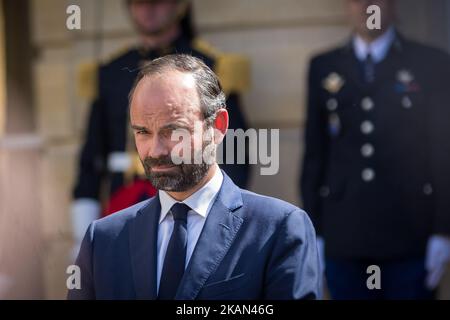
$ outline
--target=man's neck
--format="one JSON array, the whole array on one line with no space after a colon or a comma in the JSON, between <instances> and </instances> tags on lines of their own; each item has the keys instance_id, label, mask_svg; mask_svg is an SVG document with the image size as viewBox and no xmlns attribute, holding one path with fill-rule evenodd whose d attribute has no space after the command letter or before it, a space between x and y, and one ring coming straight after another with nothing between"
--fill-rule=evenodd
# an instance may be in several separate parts
<instances>
[{"instance_id":1,"label":"man's neck","mask_svg":"<svg viewBox=\"0 0 450 320\"><path fill-rule=\"evenodd\" d=\"M377 32L365 32L367 33L361 32L356 32L356 35L360 37L366 44L370 44L372 43L381 37L392 28L389 26L381 30L377 30Z\"/></svg>"},{"instance_id":2,"label":"man's neck","mask_svg":"<svg viewBox=\"0 0 450 320\"><path fill-rule=\"evenodd\" d=\"M171 27L163 32L159 34L151 35L145 34L141 34L140 41L142 45L145 49L150 50L161 48L168 46L178 38L181 32L180 27L176 24Z\"/></svg>"},{"instance_id":3,"label":"man's neck","mask_svg":"<svg viewBox=\"0 0 450 320\"><path fill-rule=\"evenodd\" d=\"M220 170L217 164L213 164L209 169L207 173L203 179L196 185L192 188L186 191L182 192L173 192L167 191L168 194L174 199L181 202L188 198L193 194L199 190L211 180L214 176L216 172L216 170Z\"/></svg>"}]
</instances>

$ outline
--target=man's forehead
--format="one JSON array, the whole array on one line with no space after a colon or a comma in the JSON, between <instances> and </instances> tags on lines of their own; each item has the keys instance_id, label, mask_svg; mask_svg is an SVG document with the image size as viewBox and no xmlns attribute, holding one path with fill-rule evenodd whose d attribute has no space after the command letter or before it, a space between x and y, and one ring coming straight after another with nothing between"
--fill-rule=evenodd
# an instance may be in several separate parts
<instances>
[{"instance_id":1,"label":"man's forehead","mask_svg":"<svg viewBox=\"0 0 450 320\"><path fill-rule=\"evenodd\" d=\"M177 71L170 71L165 73L152 75L144 78L138 85L134 93L131 105L131 117L135 119L145 117L148 121L151 118L157 118L176 119L186 117L193 114L200 113L200 102L197 91L195 80L192 74L188 73L184 73Z\"/></svg>"},{"instance_id":2,"label":"man's forehead","mask_svg":"<svg viewBox=\"0 0 450 320\"><path fill-rule=\"evenodd\" d=\"M188 90L196 91L196 81L193 74L188 72L183 72L176 70L167 69L163 71L153 74L145 76L140 82L138 86L142 89L146 89L148 90L153 88L158 89L173 89L173 91L184 91Z\"/></svg>"},{"instance_id":3,"label":"man's forehead","mask_svg":"<svg viewBox=\"0 0 450 320\"><path fill-rule=\"evenodd\" d=\"M162 74L156 74L144 77L138 84L134 93L134 99L138 99L137 102L142 102L139 100L146 99L181 100L186 97L190 99L195 99L197 95L196 81L192 74L175 71L170 71Z\"/></svg>"},{"instance_id":4,"label":"man's forehead","mask_svg":"<svg viewBox=\"0 0 450 320\"><path fill-rule=\"evenodd\" d=\"M192 74L174 71L162 74L158 74L147 76L140 81L135 90L132 99L132 107L142 107L156 105L176 105L180 106L187 105L195 105L199 103L199 100L195 80Z\"/></svg>"}]
</instances>

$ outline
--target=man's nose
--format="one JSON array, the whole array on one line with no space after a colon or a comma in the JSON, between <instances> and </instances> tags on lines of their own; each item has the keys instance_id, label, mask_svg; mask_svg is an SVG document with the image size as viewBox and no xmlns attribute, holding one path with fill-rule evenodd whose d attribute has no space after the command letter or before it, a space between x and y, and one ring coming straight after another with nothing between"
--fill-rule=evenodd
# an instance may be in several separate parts
<instances>
[{"instance_id":1,"label":"man's nose","mask_svg":"<svg viewBox=\"0 0 450 320\"><path fill-rule=\"evenodd\" d=\"M152 142L148 152L148 156L155 159L159 158L163 156L167 156L169 154L169 150L167 145L163 139L160 138L162 137L155 136L152 140Z\"/></svg>"}]
</instances>

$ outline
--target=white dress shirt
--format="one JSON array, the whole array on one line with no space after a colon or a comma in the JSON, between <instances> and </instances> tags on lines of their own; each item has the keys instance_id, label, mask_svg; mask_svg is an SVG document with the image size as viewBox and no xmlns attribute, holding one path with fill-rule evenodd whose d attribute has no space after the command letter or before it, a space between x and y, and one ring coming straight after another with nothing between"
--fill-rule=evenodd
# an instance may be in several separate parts
<instances>
[{"instance_id":1,"label":"white dress shirt","mask_svg":"<svg viewBox=\"0 0 450 320\"><path fill-rule=\"evenodd\" d=\"M207 182L204 186L182 202L189 206L192 210L188 212L187 223L187 247L185 267L187 266L194 250L210 210L221 187L223 180L223 175L220 169L216 167L215 172L211 180ZM167 192L160 190L159 193L161 208L158 231L157 256L157 288L158 292L165 256L170 238L172 234L174 223L173 216L169 211L174 204L179 202L171 197Z\"/></svg>"},{"instance_id":2,"label":"white dress shirt","mask_svg":"<svg viewBox=\"0 0 450 320\"><path fill-rule=\"evenodd\" d=\"M375 63L381 62L386 56L388 52L396 37L396 33L394 27L390 27L385 33L372 42L368 43L362 39L358 34L353 37L353 46L356 56L359 61L364 61L370 52L372 58Z\"/></svg>"}]
</instances>

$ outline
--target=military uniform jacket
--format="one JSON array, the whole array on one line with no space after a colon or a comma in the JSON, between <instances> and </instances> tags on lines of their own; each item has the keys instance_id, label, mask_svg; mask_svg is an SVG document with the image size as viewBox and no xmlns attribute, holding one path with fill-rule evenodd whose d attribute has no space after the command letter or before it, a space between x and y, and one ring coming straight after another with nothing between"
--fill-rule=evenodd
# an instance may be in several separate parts
<instances>
[{"instance_id":1,"label":"military uniform jacket","mask_svg":"<svg viewBox=\"0 0 450 320\"><path fill-rule=\"evenodd\" d=\"M432 234L450 234L450 146L450 102L449 98L450 62L448 55L440 51L409 41L398 35L385 59L375 65L375 80L370 85L362 80L361 64L357 59L351 44L314 57L311 61L308 80L309 90L307 118L305 137L306 148L304 153L301 187L305 209L310 214L319 235L324 237L327 256L338 258L355 258L400 259L424 255L428 237Z\"/></svg>"}]
</instances>

